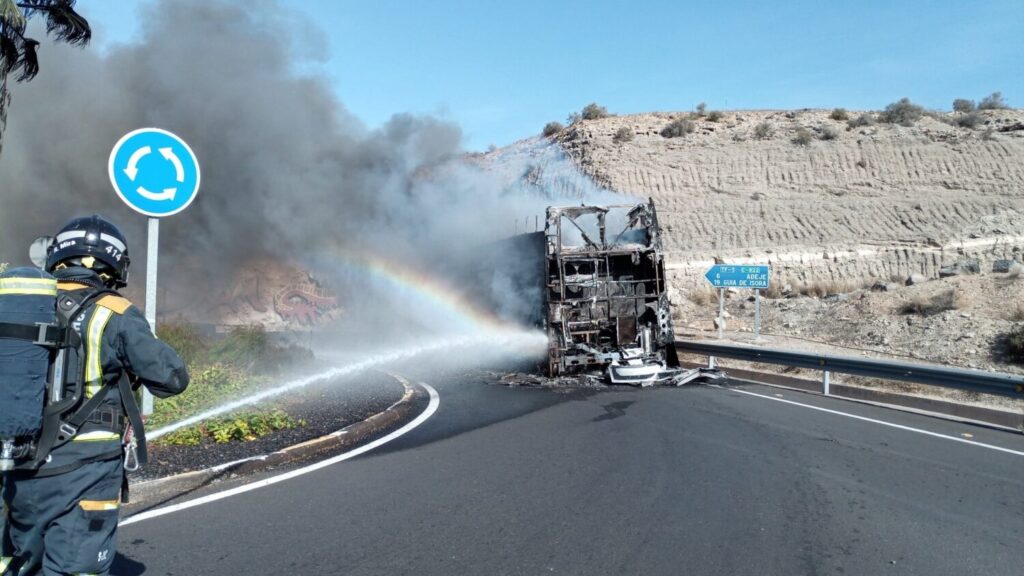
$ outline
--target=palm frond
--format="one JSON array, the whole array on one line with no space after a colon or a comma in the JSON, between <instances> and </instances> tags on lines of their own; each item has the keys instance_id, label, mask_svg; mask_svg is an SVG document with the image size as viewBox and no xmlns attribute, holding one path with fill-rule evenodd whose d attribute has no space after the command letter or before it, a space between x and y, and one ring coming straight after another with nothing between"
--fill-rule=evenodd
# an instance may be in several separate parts
<instances>
[{"instance_id":1,"label":"palm frond","mask_svg":"<svg viewBox=\"0 0 1024 576\"><path fill-rule=\"evenodd\" d=\"M30 80L38 74L39 68L37 49L39 42L30 38L23 38L22 44L20 50L20 57L14 68L21 68L21 73L16 79L20 82Z\"/></svg>"},{"instance_id":2,"label":"palm frond","mask_svg":"<svg viewBox=\"0 0 1024 576\"><path fill-rule=\"evenodd\" d=\"M87 21L74 10L75 0L24 0L16 5L24 10L25 17L30 18L36 13L46 14L47 22L46 30L48 34L53 35L56 40L66 42L73 45L85 45L91 40L91 28Z\"/></svg>"},{"instance_id":3,"label":"palm frond","mask_svg":"<svg viewBox=\"0 0 1024 576\"><path fill-rule=\"evenodd\" d=\"M20 58L19 45L18 40L13 35L7 34L0 30L0 76L5 76L15 68Z\"/></svg>"},{"instance_id":4,"label":"palm frond","mask_svg":"<svg viewBox=\"0 0 1024 576\"><path fill-rule=\"evenodd\" d=\"M23 31L26 24L26 19L18 5L16 0L0 0L0 27L12 27Z\"/></svg>"}]
</instances>

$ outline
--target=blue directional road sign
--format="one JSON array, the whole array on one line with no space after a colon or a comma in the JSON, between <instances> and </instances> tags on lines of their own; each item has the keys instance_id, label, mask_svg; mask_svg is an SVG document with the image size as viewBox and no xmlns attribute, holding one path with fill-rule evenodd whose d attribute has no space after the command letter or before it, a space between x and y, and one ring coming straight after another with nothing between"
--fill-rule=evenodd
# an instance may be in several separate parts
<instances>
[{"instance_id":1,"label":"blue directional road sign","mask_svg":"<svg viewBox=\"0 0 1024 576\"><path fill-rule=\"evenodd\" d=\"M709 269L705 274L705 278L716 288L731 288L767 289L769 284L770 267L766 265L741 265L719 264Z\"/></svg>"},{"instance_id":2,"label":"blue directional road sign","mask_svg":"<svg viewBox=\"0 0 1024 576\"><path fill-rule=\"evenodd\" d=\"M173 215L185 209L196 197L200 184L201 177L199 164L191 148L182 139L170 132L155 128L145 128L130 132L121 138L114 147L109 157L108 170L111 182L117 194L128 206L145 215L158 218Z\"/></svg>"}]
</instances>

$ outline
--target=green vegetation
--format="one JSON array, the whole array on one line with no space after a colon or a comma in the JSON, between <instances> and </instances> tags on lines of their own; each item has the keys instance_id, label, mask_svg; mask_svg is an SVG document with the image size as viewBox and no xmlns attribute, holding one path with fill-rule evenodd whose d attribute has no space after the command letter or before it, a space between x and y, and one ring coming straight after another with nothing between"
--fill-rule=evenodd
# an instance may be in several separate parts
<instances>
[{"instance_id":1,"label":"green vegetation","mask_svg":"<svg viewBox=\"0 0 1024 576\"><path fill-rule=\"evenodd\" d=\"M997 91L982 99L978 105L978 110L995 110L1006 109L1010 107L1005 102L1003 98L1002 93Z\"/></svg>"},{"instance_id":2,"label":"green vegetation","mask_svg":"<svg viewBox=\"0 0 1024 576\"><path fill-rule=\"evenodd\" d=\"M271 342L270 337L261 325L235 326L226 337L216 338L203 334L192 325L182 321L165 322L158 326L157 333L158 337L173 347L190 366L207 366L221 364L246 372L265 374L275 373L294 361L311 358L312 354L308 350L295 346L284 346Z\"/></svg>"},{"instance_id":3,"label":"green vegetation","mask_svg":"<svg viewBox=\"0 0 1024 576\"><path fill-rule=\"evenodd\" d=\"M541 134L545 137L550 137L559 133L564 130L564 126L560 123L556 121L552 121L547 123L544 127Z\"/></svg>"},{"instance_id":4,"label":"green vegetation","mask_svg":"<svg viewBox=\"0 0 1024 576\"><path fill-rule=\"evenodd\" d=\"M156 429L259 390L269 382L269 375L275 373L296 360L310 357L308 350L274 344L261 326L236 327L225 338L215 338L205 335L190 324L180 321L160 324L157 335L178 351L189 367L191 383L183 394L155 402L153 414L149 417L148 427ZM160 442L176 445L197 445L207 438L212 441L251 440L277 430L305 425L272 406L204 422L196 426L183 429L162 438Z\"/></svg>"},{"instance_id":5,"label":"green vegetation","mask_svg":"<svg viewBox=\"0 0 1024 576\"><path fill-rule=\"evenodd\" d=\"M632 141L635 135L634 131L626 127L620 127L616 132L613 137L613 141L617 143L622 143Z\"/></svg>"},{"instance_id":6,"label":"green vegetation","mask_svg":"<svg viewBox=\"0 0 1024 576\"><path fill-rule=\"evenodd\" d=\"M148 427L155 428L170 424L256 390L267 381L262 378L254 377L234 367L218 363L202 366L189 362L191 382L185 393L154 402L154 412L148 419Z\"/></svg>"},{"instance_id":7,"label":"green vegetation","mask_svg":"<svg viewBox=\"0 0 1024 576\"><path fill-rule=\"evenodd\" d=\"M197 446L207 439L216 443L226 443L234 441L251 441L267 435L275 431L296 428L306 425L305 421L297 420L280 410L273 410L261 412L246 412L227 417L210 420L199 426L183 429L170 434L160 441L172 445Z\"/></svg>"},{"instance_id":8,"label":"green vegetation","mask_svg":"<svg viewBox=\"0 0 1024 576\"><path fill-rule=\"evenodd\" d=\"M692 133L696 130L696 126L691 120L684 118L679 118L674 120L664 127L660 133L664 138L670 138L681 137Z\"/></svg>"},{"instance_id":9,"label":"green vegetation","mask_svg":"<svg viewBox=\"0 0 1024 576\"><path fill-rule=\"evenodd\" d=\"M832 120L841 121L847 121L849 118L847 110L843 108L836 108L831 111L830 117Z\"/></svg>"},{"instance_id":10,"label":"green vegetation","mask_svg":"<svg viewBox=\"0 0 1024 576\"><path fill-rule=\"evenodd\" d=\"M879 116L879 121L885 123L892 124L896 124L907 127L912 126L924 115L925 111L923 107L912 102L907 98L903 98L898 101L889 104Z\"/></svg>"}]
</instances>

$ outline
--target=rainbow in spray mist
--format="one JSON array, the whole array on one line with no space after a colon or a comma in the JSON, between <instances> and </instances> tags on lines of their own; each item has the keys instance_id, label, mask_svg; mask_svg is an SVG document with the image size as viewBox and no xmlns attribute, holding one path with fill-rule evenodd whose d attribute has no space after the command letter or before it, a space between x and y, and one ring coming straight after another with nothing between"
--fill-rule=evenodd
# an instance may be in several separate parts
<instances>
[{"instance_id":1,"label":"rainbow in spray mist","mask_svg":"<svg viewBox=\"0 0 1024 576\"><path fill-rule=\"evenodd\" d=\"M493 332L522 331L521 327L516 326L504 321L491 311L474 304L461 295L451 286L422 271L395 261L365 254L354 254L342 251L335 251L333 263L342 267L353 273L367 275L369 279L384 282L395 292L395 296L415 302L429 308L452 321L450 327L462 332Z\"/></svg>"},{"instance_id":2,"label":"rainbow in spray mist","mask_svg":"<svg viewBox=\"0 0 1024 576\"><path fill-rule=\"evenodd\" d=\"M404 267L395 262L375 257L349 255L338 253L340 263L354 270L363 272L388 283L401 295L416 299L451 317L456 328L461 328L456 335L435 337L428 343L391 349L368 355L360 361L330 368L315 374L293 380L208 410L151 432L147 437L155 439L170 433L304 387L359 373L430 354L442 352L502 349L522 354L536 354L542 352L547 343L546 337L539 330L529 330L503 321L494 314L471 303L449 287L426 274L409 267Z\"/></svg>"}]
</instances>

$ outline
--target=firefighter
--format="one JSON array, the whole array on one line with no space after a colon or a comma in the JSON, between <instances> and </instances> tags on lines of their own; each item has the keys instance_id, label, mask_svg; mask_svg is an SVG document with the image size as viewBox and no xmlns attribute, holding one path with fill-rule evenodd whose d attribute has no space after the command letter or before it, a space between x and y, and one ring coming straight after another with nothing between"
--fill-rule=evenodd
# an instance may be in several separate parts
<instances>
[{"instance_id":1,"label":"firefighter","mask_svg":"<svg viewBox=\"0 0 1024 576\"><path fill-rule=\"evenodd\" d=\"M114 291L127 285L129 261L125 237L113 224L98 215L74 219L60 230L47 250L46 271L57 277L58 297L103 290L70 322L83 341L84 391L79 407L100 395L87 419L54 448L38 470L16 470L4 474L2 492L5 516L0 563L0 574L7 576L85 574L107 575L114 559L119 506L127 497L126 463L145 454L144 436L137 455L135 442L127 439L142 436L141 420L132 390L141 384L161 398L179 394L188 386L189 377L184 362L172 348L155 337L141 311Z\"/></svg>"}]
</instances>

